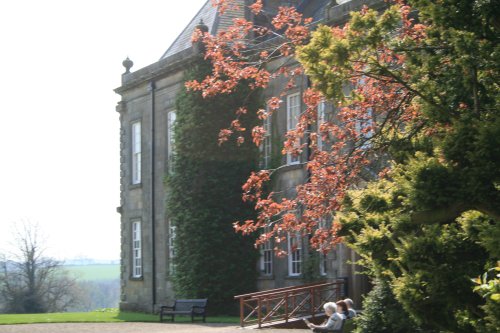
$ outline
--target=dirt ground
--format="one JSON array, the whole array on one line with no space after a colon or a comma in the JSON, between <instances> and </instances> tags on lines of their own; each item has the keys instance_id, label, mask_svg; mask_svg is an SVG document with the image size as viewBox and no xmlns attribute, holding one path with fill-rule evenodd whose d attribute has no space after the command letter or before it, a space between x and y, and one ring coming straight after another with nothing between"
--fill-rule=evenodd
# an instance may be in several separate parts
<instances>
[{"instance_id":1,"label":"dirt ground","mask_svg":"<svg viewBox=\"0 0 500 333\"><path fill-rule=\"evenodd\" d=\"M253 332L264 333L300 333L311 332L310 330L302 329L267 329L257 330L243 329L234 325L222 324L189 324L143 323L54 323L50 324L31 324L9 325L0 325L0 333L137 333L141 332L154 333L238 333Z\"/></svg>"}]
</instances>

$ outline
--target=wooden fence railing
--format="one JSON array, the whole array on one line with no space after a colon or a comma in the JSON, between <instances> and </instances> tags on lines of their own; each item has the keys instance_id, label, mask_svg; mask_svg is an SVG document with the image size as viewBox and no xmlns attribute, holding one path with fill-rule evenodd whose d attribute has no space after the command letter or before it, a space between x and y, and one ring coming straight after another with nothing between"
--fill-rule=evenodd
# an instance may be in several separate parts
<instances>
[{"instance_id":1,"label":"wooden fence railing","mask_svg":"<svg viewBox=\"0 0 500 333\"><path fill-rule=\"evenodd\" d=\"M260 328L264 324L282 321L287 322L291 319L309 316L313 317L322 313L322 308L323 304L329 301L336 301L344 296L344 280L338 280L334 282L289 287L236 296L235 297L240 303L240 324L242 327L250 325L256 325Z\"/></svg>"}]
</instances>

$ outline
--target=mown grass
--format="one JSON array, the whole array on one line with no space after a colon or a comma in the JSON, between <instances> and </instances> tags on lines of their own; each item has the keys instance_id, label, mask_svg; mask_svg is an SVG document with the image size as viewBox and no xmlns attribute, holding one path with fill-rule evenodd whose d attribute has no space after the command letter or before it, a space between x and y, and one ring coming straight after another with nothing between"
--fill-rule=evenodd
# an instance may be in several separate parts
<instances>
[{"instance_id":1,"label":"mown grass","mask_svg":"<svg viewBox=\"0 0 500 333\"><path fill-rule=\"evenodd\" d=\"M82 322L159 322L159 316L145 313L127 312L120 312L115 309L108 309L104 311L84 312L71 313L73 312L61 313L31 314L0 314L0 325L15 324L46 323L59 323ZM224 323L239 324L239 317L207 317L207 323ZM176 316L175 322L191 322L191 317L182 317Z\"/></svg>"}]
</instances>

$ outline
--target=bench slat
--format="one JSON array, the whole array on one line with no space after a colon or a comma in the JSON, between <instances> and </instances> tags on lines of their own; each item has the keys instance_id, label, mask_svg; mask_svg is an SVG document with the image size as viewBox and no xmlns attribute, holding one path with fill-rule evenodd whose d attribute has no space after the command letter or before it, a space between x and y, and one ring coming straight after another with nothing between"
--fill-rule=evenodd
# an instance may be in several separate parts
<instances>
[{"instance_id":1,"label":"bench slat","mask_svg":"<svg viewBox=\"0 0 500 333\"><path fill-rule=\"evenodd\" d=\"M163 316L170 316L173 323L176 314L181 315L191 315L192 321L194 321L194 316L199 316L203 317L203 322L206 322L206 308L208 300L206 299L180 299L175 301L173 306L160 306L160 321L163 321Z\"/></svg>"}]
</instances>

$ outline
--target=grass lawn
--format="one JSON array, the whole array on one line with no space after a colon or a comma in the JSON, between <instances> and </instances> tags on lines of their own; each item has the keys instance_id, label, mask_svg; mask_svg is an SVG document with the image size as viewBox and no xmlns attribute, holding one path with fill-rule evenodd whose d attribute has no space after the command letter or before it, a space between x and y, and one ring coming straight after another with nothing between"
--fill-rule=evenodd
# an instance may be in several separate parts
<instances>
[{"instance_id":1,"label":"grass lawn","mask_svg":"<svg viewBox=\"0 0 500 333\"><path fill-rule=\"evenodd\" d=\"M150 314L127 312L119 312L116 308L103 311L71 313L70 312L64 313L30 314L0 314L0 325L11 324L47 323L83 322L159 322L159 316ZM207 323L230 323L239 324L239 317L207 317ZM176 317L175 322L191 322L191 317Z\"/></svg>"}]
</instances>

